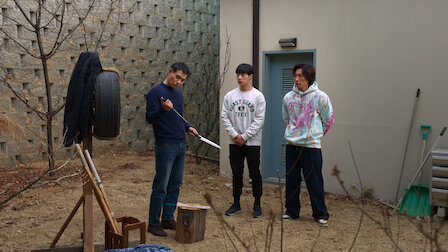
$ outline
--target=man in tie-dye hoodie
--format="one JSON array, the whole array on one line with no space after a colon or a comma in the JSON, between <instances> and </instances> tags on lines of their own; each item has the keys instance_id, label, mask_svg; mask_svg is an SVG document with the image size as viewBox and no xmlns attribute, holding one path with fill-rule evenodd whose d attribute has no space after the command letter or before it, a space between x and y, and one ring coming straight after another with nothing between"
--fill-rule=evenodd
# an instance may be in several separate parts
<instances>
[{"instance_id":1,"label":"man in tie-dye hoodie","mask_svg":"<svg viewBox=\"0 0 448 252\"><path fill-rule=\"evenodd\" d=\"M334 121L333 111L330 99L324 92L318 89L318 85L315 81L315 70L313 66L305 64L296 64L293 69L294 80L295 84L292 90L285 95L283 99L282 114L284 120L287 125L284 136L288 143L286 149L286 212L282 217L285 219L295 219L299 218L300 210L300 203L299 199L300 191L300 187L302 179L301 173L302 171L310 197L313 214L313 218L321 225L326 226L328 223L329 215L325 203L324 187L323 183L322 170L321 138L328 132Z\"/></svg>"}]
</instances>

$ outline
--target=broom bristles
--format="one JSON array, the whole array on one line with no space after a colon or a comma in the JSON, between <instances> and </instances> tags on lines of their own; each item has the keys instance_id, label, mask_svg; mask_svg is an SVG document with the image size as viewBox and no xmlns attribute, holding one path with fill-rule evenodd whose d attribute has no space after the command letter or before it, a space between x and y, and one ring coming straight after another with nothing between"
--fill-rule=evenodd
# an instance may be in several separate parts
<instances>
[{"instance_id":1,"label":"broom bristles","mask_svg":"<svg viewBox=\"0 0 448 252\"><path fill-rule=\"evenodd\" d=\"M12 137L12 138L17 140L18 139L22 136L23 137L25 136L25 132L22 126L4 114L0 114L0 136L4 135L4 134L8 137Z\"/></svg>"}]
</instances>

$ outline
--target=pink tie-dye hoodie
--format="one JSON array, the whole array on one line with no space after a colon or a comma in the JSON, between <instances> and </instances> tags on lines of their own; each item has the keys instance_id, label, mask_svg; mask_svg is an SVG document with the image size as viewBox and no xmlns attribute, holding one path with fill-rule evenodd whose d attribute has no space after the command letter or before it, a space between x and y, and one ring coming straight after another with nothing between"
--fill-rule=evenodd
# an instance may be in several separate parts
<instances>
[{"instance_id":1,"label":"pink tie-dye hoodie","mask_svg":"<svg viewBox=\"0 0 448 252\"><path fill-rule=\"evenodd\" d=\"M297 146L312 148L321 148L321 137L326 134L334 122L334 116L331 102L328 96L322 91L318 90L318 85L315 81L305 92L301 92L294 84L293 90L286 94L283 99L282 114L284 120L287 125L284 136L288 143Z\"/></svg>"}]
</instances>

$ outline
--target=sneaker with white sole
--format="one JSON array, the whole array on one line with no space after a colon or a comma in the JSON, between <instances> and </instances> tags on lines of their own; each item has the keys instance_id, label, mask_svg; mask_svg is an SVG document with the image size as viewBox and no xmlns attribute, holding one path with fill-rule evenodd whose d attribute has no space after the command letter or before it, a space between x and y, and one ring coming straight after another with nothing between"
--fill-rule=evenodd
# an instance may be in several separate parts
<instances>
[{"instance_id":1,"label":"sneaker with white sole","mask_svg":"<svg viewBox=\"0 0 448 252\"><path fill-rule=\"evenodd\" d=\"M286 213L282 215L282 219L291 219L291 217L287 214Z\"/></svg>"},{"instance_id":2,"label":"sneaker with white sole","mask_svg":"<svg viewBox=\"0 0 448 252\"><path fill-rule=\"evenodd\" d=\"M288 213L286 211L286 213L282 215L282 219L297 219L300 217L294 217Z\"/></svg>"},{"instance_id":3,"label":"sneaker with white sole","mask_svg":"<svg viewBox=\"0 0 448 252\"><path fill-rule=\"evenodd\" d=\"M328 226L328 220L326 219L319 219L318 222L319 225L322 226Z\"/></svg>"}]
</instances>

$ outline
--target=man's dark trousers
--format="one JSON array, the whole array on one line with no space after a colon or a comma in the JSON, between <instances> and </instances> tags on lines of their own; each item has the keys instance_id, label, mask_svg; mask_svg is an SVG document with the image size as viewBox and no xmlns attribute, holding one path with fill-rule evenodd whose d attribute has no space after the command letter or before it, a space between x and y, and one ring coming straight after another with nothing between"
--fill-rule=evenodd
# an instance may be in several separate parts
<instances>
[{"instance_id":1,"label":"man's dark trousers","mask_svg":"<svg viewBox=\"0 0 448 252\"><path fill-rule=\"evenodd\" d=\"M302 171L310 197L314 220L330 218L325 204L325 198L322 171L322 154L320 149L287 145L286 150L286 213L293 218L298 218L300 214L300 203L299 199L300 193L300 189L302 178L301 173Z\"/></svg>"},{"instance_id":2,"label":"man's dark trousers","mask_svg":"<svg viewBox=\"0 0 448 252\"><path fill-rule=\"evenodd\" d=\"M234 144L229 144L230 156L230 162L232 170L233 176L233 193L234 199L239 200L242 193L243 182L244 162L245 157L247 160L249 175L252 181L252 186L253 196L256 198L260 198L262 195L262 181L260 172L259 168L260 164L260 146L248 146L244 145L240 147Z\"/></svg>"}]
</instances>

